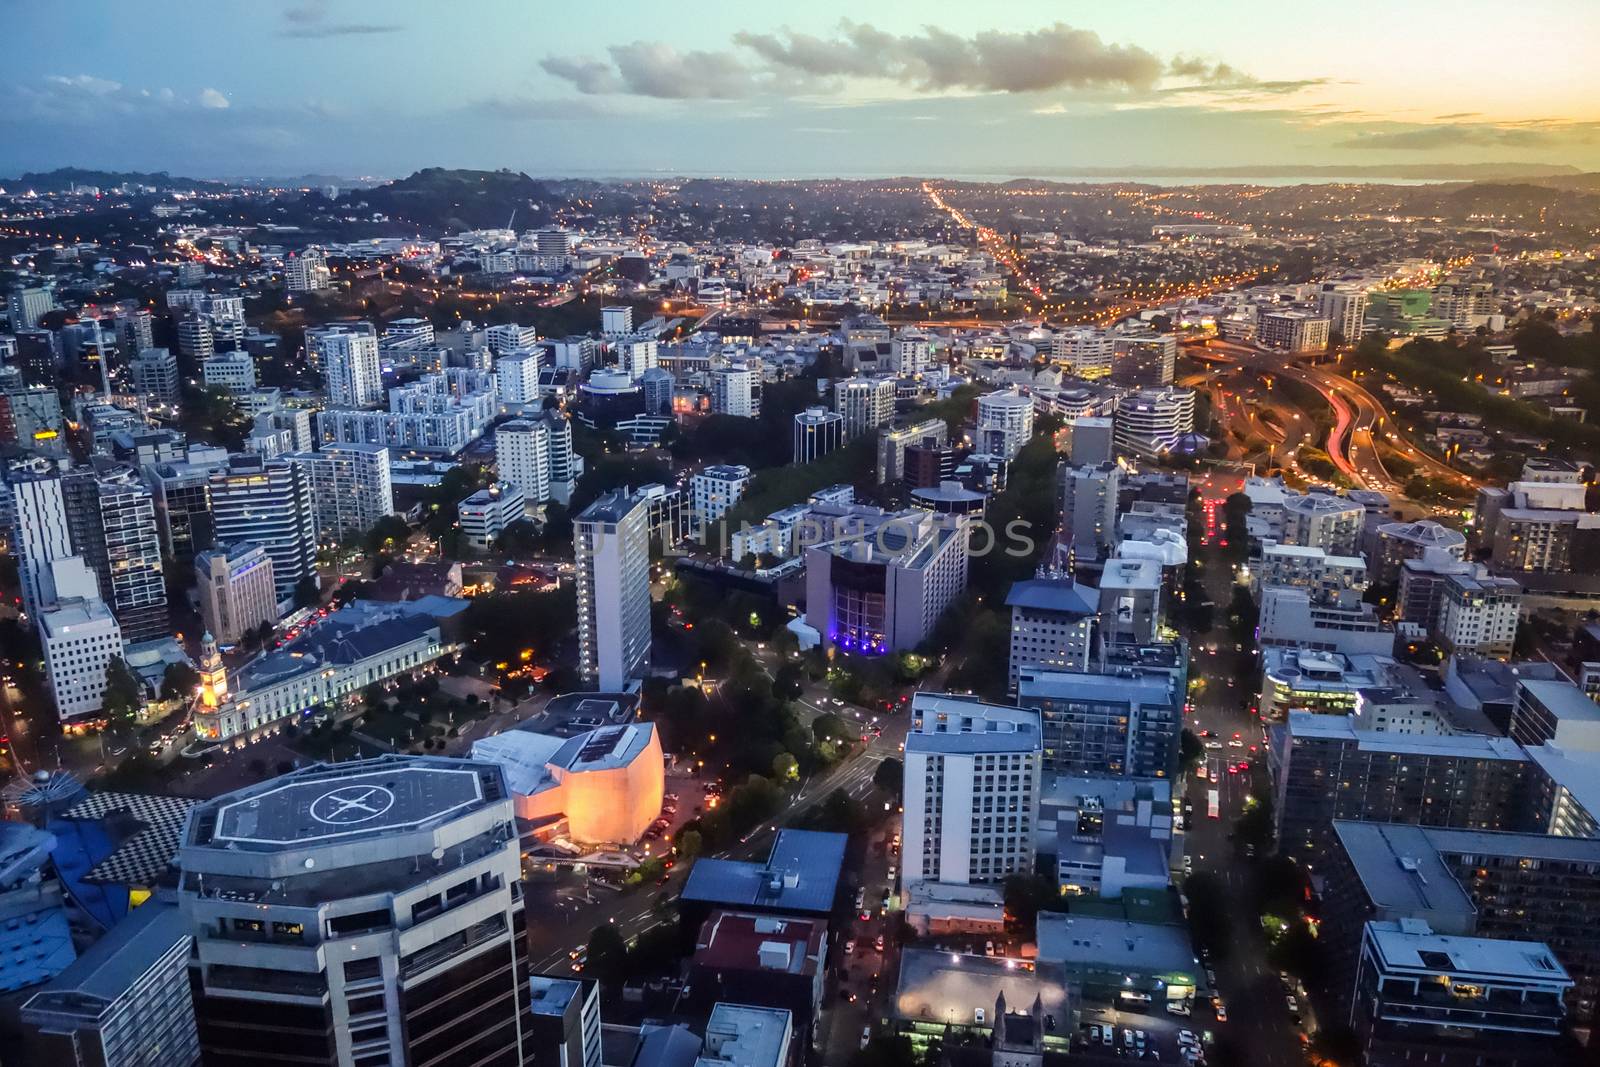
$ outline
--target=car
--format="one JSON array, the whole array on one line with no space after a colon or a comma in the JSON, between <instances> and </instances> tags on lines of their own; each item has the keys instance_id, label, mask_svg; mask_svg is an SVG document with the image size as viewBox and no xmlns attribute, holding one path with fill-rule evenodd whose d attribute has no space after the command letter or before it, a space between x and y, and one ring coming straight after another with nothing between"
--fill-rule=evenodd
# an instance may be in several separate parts
<instances>
[{"instance_id":1,"label":"car","mask_svg":"<svg viewBox=\"0 0 1600 1067\"><path fill-rule=\"evenodd\" d=\"M1102 1027L1098 1024L1085 1024L1087 1043L1094 1044L1100 1043L1101 1039L1101 1033Z\"/></svg>"},{"instance_id":2,"label":"car","mask_svg":"<svg viewBox=\"0 0 1600 1067\"><path fill-rule=\"evenodd\" d=\"M1125 1051L1131 1051L1134 1047L1134 1037L1132 1029L1124 1028L1121 1032L1122 1046Z\"/></svg>"},{"instance_id":3,"label":"car","mask_svg":"<svg viewBox=\"0 0 1600 1067\"><path fill-rule=\"evenodd\" d=\"M863 921L869 921L871 917L871 911L863 907L859 913L859 918Z\"/></svg>"},{"instance_id":4,"label":"car","mask_svg":"<svg viewBox=\"0 0 1600 1067\"><path fill-rule=\"evenodd\" d=\"M569 959L576 959L582 956L586 953L586 945L579 945L569 951Z\"/></svg>"},{"instance_id":5,"label":"car","mask_svg":"<svg viewBox=\"0 0 1600 1067\"><path fill-rule=\"evenodd\" d=\"M885 938L883 934L879 934L876 939L875 945L877 950L881 952L885 949Z\"/></svg>"},{"instance_id":6,"label":"car","mask_svg":"<svg viewBox=\"0 0 1600 1067\"><path fill-rule=\"evenodd\" d=\"M855 898L855 906L858 910L864 907L865 899L865 889L863 888L857 891Z\"/></svg>"},{"instance_id":7,"label":"car","mask_svg":"<svg viewBox=\"0 0 1600 1067\"><path fill-rule=\"evenodd\" d=\"M1190 1017L1192 1010L1188 1002L1183 1000L1169 1000L1166 1005L1166 1010L1169 1014L1180 1017Z\"/></svg>"},{"instance_id":8,"label":"car","mask_svg":"<svg viewBox=\"0 0 1600 1067\"><path fill-rule=\"evenodd\" d=\"M1214 1001L1214 1009L1216 1018L1218 1022L1227 1022L1227 1013L1225 1004L1219 999Z\"/></svg>"},{"instance_id":9,"label":"car","mask_svg":"<svg viewBox=\"0 0 1600 1067\"><path fill-rule=\"evenodd\" d=\"M1101 1032L1101 1043L1106 1046L1113 1046L1115 1042L1115 1033L1114 1028L1108 1025L1103 1028Z\"/></svg>"},{"instance_id":10,"label":"car","mask_svg":"<svg viewBox=\"0 0 1600 1067\"><path fill-rule=\"evenodd\" d=\"M860 1042L860 1049L866 1049L870 1043L872 1034L870 1025L863 1027Z\"/></svg>"},{"instance_id":11,"label":"car","mask_svg":"<svg viewBox=\"0 0 1600 1067\"><path fill-rule=\"evenodd\" d=\"M847 955L853 955L855 951L855 939L847 939L844 945L844 953Z\"/></svg>"},{"instance_id":12,"label":"car","mask_svg":"<svg viewBox=\"0 0 1600 1067\"><path fill-rule=\"evenodd\" d=\"M1207 982L1210 987L1215 988L1217 984L1217 979L1214 970L1208 967L1205 970Z\"/></svg>"},{"instance_id":13,"label":"car","mask_svg":"<svg viewBox=\"0 0 1600 1067\"><path fill-rule=\"evenodd\" d=\"M974 1023L980 1025L985 1023L986 1019L986 1013L984 1008L979 1007L974 1009Z\"/></svg>"},{"instance_id":14,"label":"car","mask_svg":"<svg viewBox=\"0 0 1600 1067\"><path fill-rule=\"evenodd\" d=\"M1293 995L1286 996L1286 1006L1291 1016L1298 1022L1300 1015L1298 1003L1296 999Z\"/></svg>"},{"instance_id":15,"label":"car","mask_svg":"<svg viewBox=\"0 0 1600 1067\"><path fill-rule=\"evenodd\" d=\"M993 940L988 940L985 945L985 956L995 956L995 946Z\"/></svg>"},{"instance_id":16,"label":"car","mask_svg":"<svg viewBox=\"0 0 1600 1067\"><path fill-rule=\"evenodd\" d=\"M1200 1043L1198 1036L1192 1031L1185 1029L1180 1029L1177 1034L1177 1040L1180 1045L1191 1045L1198 1047Z\"/></svg>"},{"instance_id":17,"label":"car","mask_svg":"<svg viewBox=\"0 0 1600 1067\"><path fill-rule=\"evenodd\" d=\"M892 882L896 878L897 872L897 867L891 864L888 868L887 875L888 879Z\"/></svg>"},{"instance_id":18,"label":"car","mask_svg":"<svg viewBox=\"0 0 1600 1067\"><path fill-rule=\"evenodd\" d=\"M1146 1032L1142 1030L1135 1030L1135 1042L1137 1047L1142 1050L1146 1045L1148 1036Z\"/></svg>"}]
</instances>

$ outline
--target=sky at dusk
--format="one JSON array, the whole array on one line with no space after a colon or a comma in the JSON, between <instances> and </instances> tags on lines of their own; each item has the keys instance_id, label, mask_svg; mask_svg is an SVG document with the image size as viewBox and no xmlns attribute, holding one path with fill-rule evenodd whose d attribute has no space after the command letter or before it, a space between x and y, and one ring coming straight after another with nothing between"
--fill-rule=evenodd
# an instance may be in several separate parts
<instances>
[{"instance_id":1,"label":"sky at dusk","mask_svg":"<svg viewBox=\"0 0 1600 1067\"><path fill-rule=\"evenodd\" d=\"M1046 174L1052 167L1203 168L1244 165L1366 166L1401 163L1549 162L1600 171L1600 4L1585 0L1300 3L1283 0L903 3L557 3L535 0L134 3L106 0L48 3L0 0L0 175L67 165L211 176L398 175L428 165L520 169L536 176L694 174L741 176Z\"/></svg>"}]
</instances>

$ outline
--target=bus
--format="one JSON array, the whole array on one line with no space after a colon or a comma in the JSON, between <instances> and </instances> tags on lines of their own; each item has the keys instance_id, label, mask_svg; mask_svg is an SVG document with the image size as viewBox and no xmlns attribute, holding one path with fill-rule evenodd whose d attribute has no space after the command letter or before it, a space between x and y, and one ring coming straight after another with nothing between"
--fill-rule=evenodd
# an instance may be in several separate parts
<instances>
[{"instance_id":1,"label":"bus","mask_svg":"<svg viewBox=\"0 0 1600 1067\"><path fill-rule=\"evenodd\" d=\"M1208 790L1208 817L1212 819L1220 819L1220 797L1219 790L1215 789Z\"/></svg>"}]
</instances>

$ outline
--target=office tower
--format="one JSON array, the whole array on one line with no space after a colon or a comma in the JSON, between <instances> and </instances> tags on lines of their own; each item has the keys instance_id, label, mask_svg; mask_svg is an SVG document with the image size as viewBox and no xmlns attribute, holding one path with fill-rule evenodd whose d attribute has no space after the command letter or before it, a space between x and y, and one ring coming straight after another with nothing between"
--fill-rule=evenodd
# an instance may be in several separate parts
<instances>
[{"instance_id":1,"label":"office tower","mask_svg":"<svg viewBox=\"0 0 1600 1067\"><path fill-rule=\"evenodd\" d=\"M218 388L236 396L244 394L256 388L257 378L254 358L245 351L230 351L209 357L202 362L202 377L206 389Z\"/></svg>"},{"instance_id":2,"label":"office tower","mask_svg":"<svg viewBox=\"0 0 1600 1067\"><path fill-rule=\"evenodd\" d=\"M130 468L118 465L101 470L86 468L67 472L61 480L73 550L97 576L100 594L116 617L125 639L134 643L170 634L160 538L152 493Z\"/></svg>"},{"instance_id":3,"label":"office tower","mask_svg":"<svg viewBox=\"0 0 1600 1067\"><path fill-rule=\"evenodd\" d=\"M284 271L285 287L290 292L310 292L326 290L331 287L331 273L320 248L309 247L297 253L289 253L286 258Z\"/></svg>"},{"instance_id":4,"label":"office tower","mask_svg":"<svg viewBox=\"0 0 1600 1067\"><path fill-rule=\"evenodd\" d=\"M513 324L499 324L485 328L483 332L483 340L486 347L497 357L505 356L513 352L529 349L539 341L536 327Z\"/></svg>"},{"instance_id":5,"label":"office tower","mask_svg":"<svg viewBox=\"0 0 1600 1067\"><path fill-rule=\"evenodd\" d=\"M892 378L855 377L836 382L834 388L835 410L844 417L844 432L847 440L887 424L894 415L894 383Z\"/></svg>"},{"instance_id":6,"label":"office tower","mask_svg":"<svg viewBox=\"0 0 1600 1067\"><path fill-rule=\"evenodd\" d=\"M924 882L955 884L997 884L1014 874L1033 874L1035 857L1033 820L1038 809L1043 749L1039 713L1031 709L989 705L966 698L919 692L913 698L910 729L906 736L902 831L903 885L911 886Z\"/></svg>"},{"instance_id":7,"label":"office tower","mask_svg":"<svg viewBox=\"0 0 1600 1067\"><path fill-rule=\"evenodd\" d=\"M658 366L646 370L640 380L644 403L644 413L648 415L672 415L674 391L676 383L672 373Z\"/></svg>"},{"instance_id":8,"label":"office tower","mask_svg":"<svg viewBox=\"0 0 1600 1067\"><path fill-rule=\"evenodd\" d=\"M932 364L933 349L931 340L924 335L902 332L891 341L890 352L890 369L893 373L904 376L913 376L923 374Z\"/></svg>"},{"instance_id":9,"label":"office tower","mask_svg":"<svg viewBox=\"0 0 1600 1067\"><path fill-rule=\"evenodd\" d=\"M238 1063L300 1062L354 1067L365 1064L524 1063L529 1056L528 979L520 857L509 790L499 767L464 760L387 756L299 770L197 805L178 844L179 905L195 944L190 969L203 1061Z\"/></svg>"},{"instance_id":10,"label":"office tower","mask_svg":"<svg viewBox=\"0 0 1600 1067\"><path fill-rule=\"evenodd\" d=\"M95 716L101 712L107 683L106 672L111 659L123 654L123 635L114 615L99 595L94 574L79 556L69 556L51 560L49 585L54 597L37 615L37 626L43 650L46 670L59 722Z\"/></svg>"},{"instance_id":11,"label":"office tower","mask_svg":"<svg viewBox=\"0 0 1600 1067\"><path fill-rule=\"evenodd\" d=\"M948 431L946 423L939 419L928 419L910 425L894 428L885 428L878 433L876 474L879 485L899 480L904 476L905 451L913 445L942 445L946 443Z\"/></svg>"},{"instance_id":12,"label":"office tower","mask_svg":"<svg viewBox=\"0 0 1600 1067\"><path fill-rule=\"evenodd\" d=\"M17 348L16 363L23 375L24 382L29 386L54 388L59 371L60 360L55 332L43 330L14 330Z\"/></svg>"},{"instance_id":13,"label":"office tower","mask_svg":"<svg viewBox=\"0 0 1600 1067\"><path fill-rule=\"evenodd\" d=\"M810 463L832 452L844 442L844 416L821 407L811 407L794 415L792 459L795 464Z\"/></svg>"},{"instance_id":14,"label":"office tower","mask_svg":"<svg viewBox=\"0 0 1600 1067\"><path fill-rule=\"evenodd\" d=\"M1092 466L1111 462L1115 457L1113 420L1108 418L1084 416L1074 420L1070 426L1068 460L1074 467Z\"/></svg>"},{"instance_id":15,"label":"office tower","mask_svg":"<svg viewBox=\"0 0 1600 1067\"><path fill-rule=\"evenodd\" d=\"M745 465L715 464L695 473L691 478L691 493L694 518L702 531L708 531L732 508L741 501L751 481L751 469Z\"/></svg>"},{"instance_id":16,"label":"office tower","mask_svg":"<svg viewBox=\"0 0 1600 1067\"><path fill-rule=\"evenodd\" d=\"M0 442L13 444L26 451L52 456L66 455L66 442L59 395L53 386L23 386L13 382L0 387Z\"/></svg>"},{"instance_id":17,"label":"office tower","mask_svg":"<svg viewBox=\"0 0 1600 1067\"><path fill-rule=\"evenodd\" d=\"M1076 377L1093 380L1106 377L1112 373L1116 352L1114 338L1099 329L1085 327L1058 332L1051 340L1051 357L1054 362L1067 366Z\"/></svg>"},{"instance_id":18,"label":"office tower","mask_svg":"<svg viewBox=\"0 0 1600 1067\"><path fill-rule=\"evenodd\" d=\"M369 332L353 332L324 333L319 343L329 405L333 407L356 408L370 408L380 406L384 397L377 339Z\"/></svg>"},{"instance_id":19,"label":"office tower","mask_svg":"<svg viewBox=\"0 0 1600 1067\"><path fill-rule=\"evenodd\" d=\"M946 482L956 480L956 451L952 445L939 443L921 443L906 445L902 460L903 480L907 489L934 489Z\"/></svg>"},{"instance_id":20,"label":"office tower","mask_svg":"<svg viewBox=\"0 0 1600 1067\"><path fill-rule=\"evenodd\" d=\"M1324 283L1318 294L1318 316L1329 320L1330 335L1336 333L1343 337L1347 343L1353 344L1360 340L1363 332L1367 301L1366 289L1358 285L1342 285L1338 283Z\"/></svg>"},{"instance_id":21,"label":"office tower","mask_svg":"<svg viewBox=\"0 0 1600 1067\"><path fill-rule=\"evenodd\" d=\"M1116 518L1122 469L1117 463L1108 462L1095 466L1062 466L1060 470L1061 532L1063 539L1068 539L1077 558L1086 562L1093 562L1108 556L1117 539Z\"/></svg>"},{"instance_id":22,"label":"office tower","mask_svg":"<svg viewBox=\"0 0 1600 1067\"><path fill-rule=\"evenodd\" d=\"M1161 564L1157 560L1138 558L1113 558L1105 562L1100 579L1100 613L1098 622L1102 642L1108 646L1149 644L1155 642L1160 624L1163 580Z\"/></svg>"},{"instance_id":23,"label":"office tower","mask_svg":"<svg viewBox=\"0 0 1600 1067\"><path fill-rule=\"evenodd\" d=\"M598 982L591 979L565 978L534 974L529 978L530 994L529 1043L531 1057L522 1061L529 1067L601 1067L601 1021Z\"/></svg>"},{"instance_id":24,"label":"office tower","mask_svg":"<svg viewBox=\"0 0 1600 1067\"><path fill-rule=\"evenodd\" d=\"M187 971L192 939L174 902L158 897L130 911L70 966L22 1004L21 1018L28 1035L26 1061L65 1067L186 1067L199 1061L200 1049Z\"/></svg>"},{"instance_id":25,"label":"office tower","mask_svg":"<svg viewBox=\"0 0 1600 1067\"><path fill-rule=\"evenodd\" d=\"M8 295L7 308L12 333L38 328L41 318L56 308L52 287L22 287L12 288Z\"/></svg>"},{"instance_id":26,"label":"office tower","mask_svg":"<svg viewBox=\"0 0 1600 1067\"><path fill-rule=\"evenodd\" d=\"M755 376L750 367L743 363L713 371L711 377L711 404L713 413L748 418L760 413L754 395Z\"/></svg>"},{"instance_id":27,"label":"office tower","mask_svg":"<svg viewBox=\"0 0 1600 1067\"><path fill-rule=\"evenodd\" d=\"M1047 770L1076 775L1103 775L1167 779L1177 774L1186 680L1182 666L1170 668L1133 668L1110 674L1024 668L1018 671L1017 703L1039 711L1043 744L1043 766Z\"/></svg>"},{"instance_id":28,"label":"office tower","mask_svg":"<svg viewBox=\"0 0 1600 1067\"><path fill-rule=\"evenodd\" d=\"M1317 715L1291 710L1284 725L1275 728L1269 751L1276 794L1274 809L1279 849L1297 858L1312 857L1331 844L1330 830L1333 820L1360 820L1488 830L1522 830L1533 817L1528 800L1535 769L1520 746L1508 738L1484 736L1413 736L1358 729L1346 715Z\"/></svg>"},{"instance_id":29,"label":"office tower","mask_svg":"<svg viewBox=\"0 0 1600 1067\"><path fill-rule=\"evenodd\" d=\"M1175 372L1177 349L1177 339L1173 333L1143 336L1113 336L1113 357L1111 377L1117 384L1141 388L1157 388L1171 385Z\"/></svg>"},{"instance_id":30,"label":"office tower","mask_svg":"<svg viewBox=\"0 0 1600 1067\"><path fill-rule=\"evenodd\" d=\"M616 341L612 347L617 357L619 369L635 382L639 381L646 371L657 366L659 355L658 342L652 338L633 337Z\"/></svg>"},{"instance_id":31,"label":"office tower","mask_svg":"<svg viewBox=\"0 0 1600 1067\"><path fill-rule=\"evenodd\" d=\"M1099 610L1099 595L1096 589L1078 584L1071 577L1034 579L1013 583L1006 602L1010 609L1009 690L1015 693L1021 670L1082 671L1089 670L1094 644L1094 630Z\"/></svg>"},{"instance_id":32,"label":"office tower","mask_svg":"<svg viewBox=\"0 0 1600 1067\"><path fill-rule=\"evenodd\" d=\"M1355 501L1325 493L1287 495L1283 501L1283 543L1311 548L1319 548L1332 555L1351 556L1360 553L1365 514L1365 508Z\"/></svg>"},{"instance_id":33,"label":"office tower","mask_svg":"<svg viewBox=\"0 0 1600 1067\"><path fill-rule=\"evenodd\" d=\"M219 448L191 447L182 462L152 464L144 469L144 477L151 489L157 516L157 523L165 553L181 564L188 565L197 551L210 547L214 541L210 506L209 479L213 472L227 464L227 453Z\"/></svg>"},{"instance_id":34,"label":"office tower","mask_svg":"<svg viewBox=\"0 0 1600 1067\"><path fill-rule=\"evenodd\" d=\"M598 498L577 517L574 530L580 672L586 683L603 691L619 691L648 668L651 643L649 555L649 506L644 497L616 489Z\"/></svg>"},{"instance_id":35,"label":"office tower","mask_svg":"<svg viewBox=\"0 0 1600 1067\"><path fill-rule=\"evenodd\" d=\"M476 550L483 551L492 548L506 529L526 516L525 498L521 487L502 481L476 491L458 503L458 521L462 536L467 545Z\"/></svg>"},{"instance_id":36,"label":"office tower","mask_svg":"<svg viewBox=\"0 0 1600 1067\"><path fill-rule=\"evenodd\" d=\"M977 418L975 441L978 450L1012 459L1032 436L1034 410L1032 399L1011 389L981 395L977 401Z\"/></svg>"},{"instance_id":37,"label":"office tower","mask_svg":"<svg viewBox=\"0 0 1600 1067\"><path fill-rule=\"evenodd\" d=\"M606 339L625 337L633 332L633 309L628 306L606 306L601 309L601 333Z\"/></svg>"},{"instance_id":38,"label":"office tower","mask_svg":"<svg viewBox=\"0 0 1600 1067\"><path fill-rule=\"evenodd\" d=\"M496 389L501 405L537 404L541 400L538 387L539 373L539 360L537 351L533 349L510 350L495 361Z\"/></svg>"},{"instance_id":39,"label":"office tower","mask_svg":"<svg viewBox=\"0 0 1600 1067\"><path fill-rule=\"evenodd\" d=\"M176 325L179 349L182 354L197 362L202 362L216 353L216 346L211 323L203 314L192 312L182 314Z\"/></svg>"},{"instance_id":40,"label":"office tower","mask_svg":"<svg viewBox=\"0 0 1600 1067\"><path fill-rule=\"evenodd\" d=\"M1412 522L1395 522L1378 525L1368 549L1372 583L1386 586L1398 583L1403 565L1408 560L1419 559L1431 552L1458 561L1465 560L1466 544L1465 535L1431 520L1420 520Z\"/></svg>"},{"instance_id":41,"label":"office tower","mask_svg":"<svg viewBox=\"0 0 1600 1067\"><path fill-rule=\"evenodd\" d=\"M917 509L900 512L881 512L871 509L850 516L849 530L841 529L836 538L806 547L806 622L826 644L850 652L874 654L912 650L925 641L941 615L966 587L968 568L968 523L960 516L940 515Z\"/></svg>"},{"instance_id":42,"label":"office tower","mask_svg":"<svg viewBox=\"0 0 1600 1067\"><path fill-rule=\"evenodd\" d=\"M552 471L551 441L553 424L548 418L509 421L497 427L495 435L495 449L497 468L501 480L518 488L527 504L536 506L552 499L551 475Z\"/></svg>"},{"instance_id":43,"label":"office tower","mask_svg":"<svg viewBox=\"0 0 1600 1067\"><path fill-rule=\"evenodd\" d=\"M312 368L320 372L324 370L323 352L326 339L353 333L376 337L375 327L370 322L360 321L348 321L316 326L309 326L304 331L304 346L307 359Z\"/></svg>"},{"instance_id":44,"label":"office tower","mask_svg":"<svg viewBox=\"0 0 1600 1067\"><path fill-rule=\"evenodd\" d=\"M1118 402L1114 418L1114 441L1119 451L1147 457L1157 457L1171 451L1194 427L1194 393L1186 388L1143 389L1129 394Z\"/></svg>"},{"instance_id":45,"label":"office tower","mask_svg":"<svg viewBox=\"0 0 1600 1067\"><path fill-rule=\"evenodd\" d=\"M114 330L118 346L125 353L139 353L154 347L153 316L147 308L126 305L119 308L113 315Z\"/></svg>"},{"instance_id":46,"label":"office tower","mask_svg":"<svg viewBox=\"0 0 1600 1067\"><path fill-rule=\"evenodd\" d=\"M568 416L557 410L546 410L541 417L549 432L549 483L550 499L564 505L568 504L584 471L584 460L575 450L572 443L572 426Z\"/></svg>"},{"instance_id":47,"label":"office tower","mask_svg":"<svg viewBox=\"0 0 1600 1067\"><path fill-rule=\"evenodd\" d=\"M328 443L318 451L287 454L284 458L303 472L312 505L316 535L319 539L337 542L350 535L361 535L374 527L380 519L394 514L390 451L386 446L361 443Z\"/></svg>"},{"instance_id":48,"label":"office tower","mask_svg":"<svg viewBox=\"0 0 1600 1067\"><path fill-rule=\"evenodd\" d=\"M141 351L129 364L130 377L134 391L156 405L174 405L179 397L179 376L176 358L167 348L148 348Z\"/></svg>"},{"instance_id":49,"label":"office tower","mask_svg":"<svg viewBox=\"0 0 1600 1067\"><path fill-rule=\"evenodd\" d=\"M1257 343L1263 347L1279 349L1294 353L1321 352L1327 348L1330 331L1330 320L1310 312L1292 309L1288 310L1262 313L1257 321Z\"/></svg>"},{"instance_id":50,"label":"office tower","mask_svg":"<svg viewBox=\"0 0 1600 1067\"><path fill-rule=\"evenodd\" d=\"M1441 648L1449 654L1464 654L1502 659L1510 657L1515 640L1522 599L1522 587L1512 578L1462 573L1447 576L1444 581L1436 634Z\"/></svg>"},{"instance_id":51,"label":"office tower","mask_svg":"<svg viewBox=\"0 0 1600 1067\"><path fill-rule=\"evenodd\" d=\"M249 542L240 542L195 555L194 566L201 617L206 630L221 644L235 644L264 623L273 624L278 620L277 599L271 560L260 546Z\"/></svg>"},{"instance_id":52,"label":"office tower","mask_svg":"<svg viewBox=\"0 0 1600 1067\"><path fill-rule=\"evenodd\" d=\"M316 541L313 506L303 469L282 459L268 460L258 456L240 455L230 457L226 466L209 475L209 488L215 543L224 545L248 540L261 546L272 560L275 587L280 609L293 602L298 584L304 579L318 580L315 567Z\"/></svg>"}]
</instances>

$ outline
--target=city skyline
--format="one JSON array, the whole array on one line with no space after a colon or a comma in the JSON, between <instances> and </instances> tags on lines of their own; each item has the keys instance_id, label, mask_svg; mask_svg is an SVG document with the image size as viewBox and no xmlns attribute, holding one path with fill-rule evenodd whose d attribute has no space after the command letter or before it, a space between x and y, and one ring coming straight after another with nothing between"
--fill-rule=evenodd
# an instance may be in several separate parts
<instances>
[{"instance_id":1,"label":"city skyline","mask_svg":"<svg viewBox=\"0 0 1600 1067\"><path fill-rule=\"evenodd\" d=\"M615 21L495 2L448 14L409 2L376 7L332 0L267 8L227 3L208 20L99 2L11 16L11 67L0 83L0 174L70 165L165 170L197 176L396 175L427 165L506 167L543 175L632 176L715 173L738 176L1041 174L1087 168L1203 175L1221 167L1348 167L1354 176L1372 167L1513 162L1600 169L1600 114L1592 104L1600 83L1582 45L1600 33L1600 11L1565 2L1524 5L1513 21L1484 3L1417 5L1401 23L1375 4L1346 5L1339 20L1304 20L1255 0L1209 6L1203 24L1160 5L1014 4L999 12L952 4L877 5L864 20L843 4L776 12L713 5L693 21L667 10L631 6Z\"/></svg>"}]
</instances>

